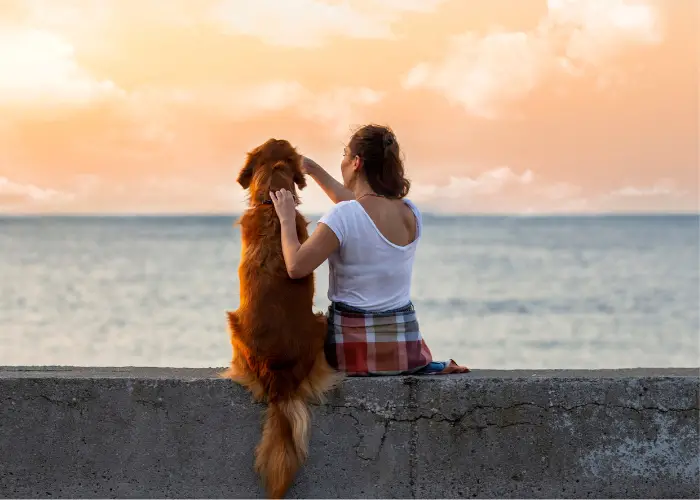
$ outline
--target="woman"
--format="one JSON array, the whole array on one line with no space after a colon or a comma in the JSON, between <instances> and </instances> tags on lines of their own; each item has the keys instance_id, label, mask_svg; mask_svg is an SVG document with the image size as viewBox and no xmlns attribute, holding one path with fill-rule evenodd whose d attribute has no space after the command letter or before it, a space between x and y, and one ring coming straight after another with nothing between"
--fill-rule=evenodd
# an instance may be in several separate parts
<instances>
[{"instance_id":1,"label":"woman","mask_svg":"<svg viewBox=\"0 0 700 500\"><path fill-rule=\"evenodd\" d=\"M320 166L308 158L304 159L303 170L315 180L336 205L321 218L316 229L303 245L299 244L295 223L295 201L291 193L285 189L270 194L281 223L282 250L290 278L299 278L309 275L328 258L329 262L329 289L328 334L326 352L329 363L337 369L350 375L382 375L416 373L461 373L469 370L453 362L434 362L429 349L422 338L410 296L411 278L416 248L422 232L421 214L415 205L406 198L411 184L405 177L398 143L390 128L369 124L356 131L345 148L341 168L343 184L339 183Z\"/></svg>"}]
</instances>

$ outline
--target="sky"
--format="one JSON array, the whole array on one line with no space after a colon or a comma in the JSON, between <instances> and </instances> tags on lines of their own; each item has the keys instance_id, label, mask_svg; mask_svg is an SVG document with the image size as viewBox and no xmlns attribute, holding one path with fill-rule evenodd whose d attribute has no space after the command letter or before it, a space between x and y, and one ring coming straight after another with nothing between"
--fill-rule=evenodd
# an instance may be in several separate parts
<instances>
[{"instance_id":1,"label":"sky","mask_svg":"<svg viewBox=\"0 0 700 500\"><path fill-rule=\"evenodd\" d=\"M338 178L343 148L356 126L371 122L390 125L396 132L412 187L409 197L428 213L515 213L698 212L698 0L7 0L0 0L0 213L236 213L244 209L244 193L234 181L248 151L271 137L286 139ZM331 204L312 182L302 193L302 211L321 213Z\"/></svg>"}]
</instances>

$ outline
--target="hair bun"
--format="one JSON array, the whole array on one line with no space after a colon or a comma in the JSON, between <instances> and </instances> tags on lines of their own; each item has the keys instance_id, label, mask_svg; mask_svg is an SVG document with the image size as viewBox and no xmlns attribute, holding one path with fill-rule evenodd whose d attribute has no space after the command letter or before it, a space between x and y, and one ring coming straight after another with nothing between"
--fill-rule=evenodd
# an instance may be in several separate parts
<instances>
[{"instance_id":1,"label":"hair bun","mask_svg":"<svg viewBox=\"0 0 700 500\"><path fill-rule=\"evenodd\" d=\"M391 131L386 131L383 137L383 146L385 149L389 148L393 145L395 141L394 135Z\"/></svg>"}]
</instances>

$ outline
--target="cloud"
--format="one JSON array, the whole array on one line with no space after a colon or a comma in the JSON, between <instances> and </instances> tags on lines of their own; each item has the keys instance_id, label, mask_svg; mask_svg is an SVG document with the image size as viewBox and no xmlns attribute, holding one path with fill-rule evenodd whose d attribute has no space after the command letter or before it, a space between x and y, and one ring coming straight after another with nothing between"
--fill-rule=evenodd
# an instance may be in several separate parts
<instances>
[{"instance_id":1,"label":"cloud","mask_svg":"<svg viewBox=\"0 0 700 500\"><path fill-rule=\"evenodd\" d=\"M451 176L446 185L426 184L416 184L412 186L410 196L417 202L425 204L430 210L437 211L459 212L468 211L473 206L477 199L489 198L494 199L511 190L515 187L528 186L532 184L534 177L533 171L527 170L518 174L509 167L499 167L487 170L476 176Z\"/></svg>"},{"instance_id":2,"label":"cloud","mask_svg":"<svg viewBox=\"0 0 700 500\"><path fill-rule=\"evenodd\" d=\"M350 123L363 120L370 107L380 102L385 94L371 88L345 86L311 89L292 79L228 84L206 74L200 75L192 83L167 82L131 84L127 92L110 81L97 78L77 62L74 47L63 37L43 29L19 27L14 29L0 28L0 160L13 168L3 173L12 177L24 171L38 179L61 182L61 175L73 175L106 171L110 177L119 178L140 172L183 171L196 165L222 165L242 152L239 148L250 140L261 141L259 133L289 135L301 125L316 124L319 130L310 141L333 140L348 134Z\"/></svg>"},{"instance_id":3,"label":"cloud","mask_svg":"<svg viewBox=\"0 0 700 500\"><path fill-rule=\"evenodd\" d=\"M203 199L207 200L203 211L240 211L244 206L245 194L241 187L236 183L224 185L202 181L192 176L187 177L149 177L128 188L130 200L135 195L139 202L139 205L149 211L190 211L195 207L200 206ZM124 186L119 186L125 192Z\"/></svg>"},{"instance_id":4,"label":"cloud","mask_svg":"<svg viewBox=\"0 0 700 500\"><path fill-rule=\"evenodd\" d=\"M384 93L365 87L339 87L320 92L313 92L295 81L272 81L253 85L234 87L211 86L199 87L191 87L183 90L162 88L143 93L136 93L134 97L138 103L141 98L145 101L160 101L168 105L196 106L219 111L222 115L243 119L247 119L259 113L271 112L292 108L296 109L300 115L319 119L328 122L352 115L354 106L372 105L380 102Z\"/></svg>"},{"instance_id":5,"label":"cloud","mask_svg":"<svg viewBox=\"0 0 700 500\"><path fill-rule=\"evenodd\" d=\"M532 31L523 32L494 31L485 35L467 33L453 37L446 55L441 62L419 62L403 77L403 86L407 89L424 88L443 93L451 102L463 106L468 113L490 119L498 118L508 105L523 98L553 75L562 75L576 77L591 73L600 75L599 87L604 87L620 79L619 71L610 73L609 63L632 46L658 44L662 39L659 17L654 6L646 2L627 0L549 0L547 14Z\"/></svg>"},{"instance_id":6,"label":"cloud","mask_svg":"<svg viewBox=\"0 0 700 500\"><path fill-rule=\"evenodd\" d=\"M551 182L544 179L538 179L530 169L518 172L507 166L503 166L484 171L476 176L452 176L445 185L427 184L417 184L413 185L409 196L428 212L457 214L464 213L565 213L589 210L590 202L583 194L583 189L579 186L563 182Z\"/></svg>"},{"instance_id":7,"label":"cloud","mask_svg":"<svg viewBox=\"0 0 700 500\"><path fill-rule=\"evenodd\" d=\"M473 178L468 176L460 177L451 176L446 186L427 185L416 187L413 191L418 198L426 200L437 198L453 199L473 195L491 195L499 192L509 185L529 185L533 179L533 171L527 170L520 174L515 173L510 167L498 167L484 172Z\"/></svg>"},{"instance_id":8,"label":"cloud","mask_svg":"<svg viewBox=\"0 0 700 500\"><path fill-rule=\"evenodd\" d=\"M630 44L656 44L662 42L662 36L658 12L651 3L639 0L548 0L547 34L554 39L558 36L563 37L566 60L579 65L596 67L614 58Z\"/></svg>"},{"instance_id":9,"label":"cloud","mask_svg":"<svg viewBox=\"0 0 700 500\"><path fill-rule=\"evenodd\" d=\"M332 134L344 137L348 134L349 128L363 116L363 109L379 103L384 97L386 93L365 87L359 87L355 88L341 87L316 95L309 93L296 105L300 115L330 126Z\"/></svg>"},{"instance_id":10,"label":"cloud","mask_svg":"<svg viewBox=\"0 0 700 500\"><path fill-rule=\"evenodd\" d=\"M0 177L0 208L34 206L50 203L71 201L74 197L71 194L47 188L43 188L30 184L23 184L12 181L5 177Z\"/></svg>"},{"instance_id":11,"label":"cloud","mask_svg":"<svg viewBox=\"0 0 700 500\"><path fill-rule=\"evenodd\" d=\"M620 198L637 198L654 197L683 196L686 192L677 188L675 182L671 179L661 179L652 185L645 187L626 186L612 191L609 196Z\"/></svg>"},{"instance_id":12,"label":"cloud","mask_svg":"<svg viewBox=\"0 0 700 500\"><path fill-rule=\"evenodd\" d=\"M31 29L0 30L0 106L6 111L17 110L0 118L4 122L27 118L29 110L41 110L44 115L51 110L68 110L82 108L99 103L108 106L111 113L115 113L122 126L128 126L130 136L149 142L173 143L177 139L183 115L207 114L212 120L242 122L262 115L285 111L293 113L300 118L317 122L334 135L347 135L349 124L364 116L364 108L377 104L384 96L383 92L365 87L338 87L314 92L297 81L286 80L234 85L214 84L195 84L187 86L148 85L133 88L129 93L121 89L111 81L97 79L77 63L73 46L58 35L43 30Z\"/></svg>"},{"instance_id":13,"label":"cloud","mask_svg":"<svg viewBox=\"0 0 700 500\"><path fill-rule=\"evenodd\" d=\"M538 194L544 196L546 199L556 201L564 201L571 202L571 200L577 199L581 196L583 189L579 186L564 182L556 182L556 183L549 185L540 188Z\"/></svg>"},{"instance_id":14,"label":"cloud","mask_svg":"<svg viewBox=\"0 0 700 500\"><path fill-rule=\"evenodd\" d=\"M14 184L7 192L3 192L2 178L0 178L0 210L11 212L36 213L52 212L59 213L83 213L87 212L124 213L177 213L200 212L239 212L244 206L245 197L242 189L235 183L223 184L204 180L195 174L183 176L174 175L150 176L139 179L116 180L98 175L87 174L74 177L66 183L71 190L70 194L61 191L42 189L31 186Z\"/></svg>"},{"instance_id":15,"label":"cloud","mask_svg":"<svg viewBox=\"0 0 700 500\"><path fill-rule=\"evenodd\" d=\"M185 110L197 108L205 112L215 112L223 116L246 119L257 113L280 110L295 105L308 95L308 91L296 81L273 81L244 86L204 85L193 85L188 87L166 86L148 86L131 91L125 104L133 114L148 114L155 111L172 114Z\"/></svg>"},{"instance_id":16,"label":"cloud","mask_svg":"<svg viewBox=\"0 0 700 500\"><path fill-rule=\"evenodd\" d=\"M88 20L92 23L105 23L113 12L114 0L62 0L58 2L51 0L19 0L25 9L32 23L54 28L59 27L80 25Z\"/></svg>"},{"instance_id":17,"label":"cloud","mask_svg":"<svg viewBox=\"0 0 700 500\"><path fill-rule=\"evenodd\" d=\"M184 88L150 88L134 92L129 97L128 110L142 125L142 136L171 143L176 139L176 133L167 125L177 121L178 116L191 113L206 113L219 119L240 122L283 111L290 112L302 119L308 119L325 127L330 135L346 136L351 123L362 118L367 108L379 103L384 98L384 93L367 87L339 87L319 92L313 92L295 81L275 81L247 86L204 86Z\"/></svg>"},{"instance_id":18,"label":"cloud","mask_svg":"<svg viewBox=\"0 0 700 500\"><path fill-rule=\"evenodd\" d=\"M452 39L449 55L439 64L419 63L410 70L403 80L404 87L410 89L423 87L442 92L451 102L464 106L470 113L487 118L494 118L498 113L502 104L516 100L525 95L539 84L542 76L548 70L547 66L552 64L549 53L550 47L540 38L532 37L525 33L495 33L482 37L472 34L459 35Z\"/></svg>"},{"instance_id":19,"label":"cloud","mask_svg":"<svg viewBox=\"0 0 700 500\"><path fill-rule=\"evenodd\" d=\"M120 92L114 83L108 80L100 80L95 78L76 63L74 47L59 36L43 30L31 29L0 29L0 104L17 106L29 104L36 107L46 104L84 104L107 95L113 95Z\"/></svg>"},{"instance_id":20,"label":"cloud","mask_svg":"<svg viewBox=\"0 0 700 500\"><path fill-rule=\"evenodd\" d=\"M112 213L188 213L193 212L226 213L240 213L248 207L247 194L235 180L237 169L233 168L228 182L202 178L195 173L187 172L176 175L149 175L137 180L131 179L116 181L97 175L80 175L73 178L70 184L72 195L68 197L48 197L43 205L24 205L21 211L32 211L79 212L94 211ZM332 207L332 203L315 182L309 179L307 187L299 192L305 214L320 214ZM0 194L0 209L17 211L17 207L2 203L2 194Z\"/></svg>"},{"instance_id":21,"label":"cloud","mask_svg":"<svg viewBox=\"0 0 700 500\"><path fill-rule=\"evenodd\" d=\"M321 0L298 0L281 2L276 0L222 0L212 11L214 19L227 30L233 33L258 37L270 44L295 47L309 47L317 45L332 37L341 37L379 39L390 39L395 37L391 25L407 13L428 13L438 8L446 0L346 0L338 2L329 2Z\"/></svg>"}]
</instances>

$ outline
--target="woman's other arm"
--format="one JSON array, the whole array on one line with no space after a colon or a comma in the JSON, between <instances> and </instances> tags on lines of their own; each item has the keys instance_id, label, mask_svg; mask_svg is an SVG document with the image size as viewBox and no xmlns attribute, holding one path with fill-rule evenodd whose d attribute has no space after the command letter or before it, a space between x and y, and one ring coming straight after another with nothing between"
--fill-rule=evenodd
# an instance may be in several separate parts
<instances>
[{"instance_id":1,"label":"woman's other arm","mask_svg":"<svg viewBox=\"0 0 700 500\"><path fill-rule=\"evenodd\" d=\"M292 220L281 223L282 250L289 278L296 279L304 278L314 272L339 246L339 242L333 231L323 224L319 224L309 237L303 244L299 243L296 224Z\"/></svg>"},{"instance_id":2,"label":"woman's other arm","mask_svg":"<svg viewBox=\"0 0 700 500\"><path fill-rule=\"evenodd\" d=\"M302 221L297 220L294 199L290 191L283 189L279 191L270 193L273 203L281 224L281 240L283 256L289 277L293 279L298 279L308 276L326 260L340 245L339 239L333 231L324 224L319 224L309 237L302 245L299 241L297 225Z\"/></svg>"},{"instance_id":3,"label":"woman's other arm","mask_svg":"<svg viewBox=\"0 0 700 500\"><path fill-rule=\"evenodd\" d=\"M302 170L312 177L334 203L338 203L344 201L355 200L354 193L334 178L319 165L309 158L303 156Z\"/></svg>"}]
</instances>

